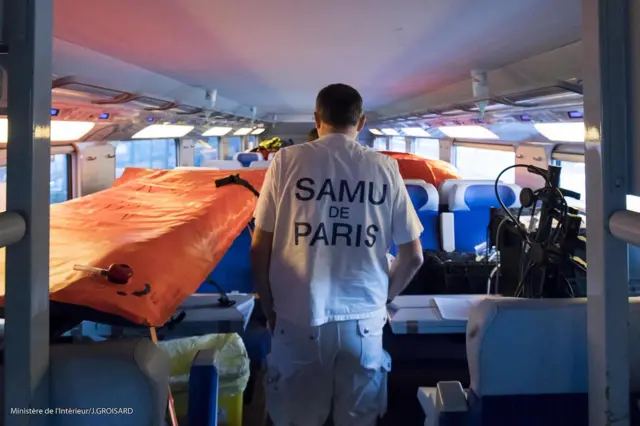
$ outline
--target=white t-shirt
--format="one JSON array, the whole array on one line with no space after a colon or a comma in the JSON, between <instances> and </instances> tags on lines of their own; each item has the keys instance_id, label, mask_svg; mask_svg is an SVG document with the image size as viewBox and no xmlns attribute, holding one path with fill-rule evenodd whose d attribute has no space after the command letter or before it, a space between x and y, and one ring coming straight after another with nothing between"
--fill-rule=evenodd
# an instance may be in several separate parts
<instances>
[{"instance_id":1,"label":"white t-shirt","mask_svg":"<svg viewBox=\"0 0 640 426\"><path fill-rule=\"evenodd\" d=\"M274 234L270 266L270 283L277 315L288 321L304 325L318 326L327 322L367 318L383 313L388 296L389 268L386 256L393 242L399 245L418 239L423 230L394 159L366 148L344 134L330 134L315 141L289 147L278 152L267 172L255 213L255 226Z\"/></svg>"}]
</instances>

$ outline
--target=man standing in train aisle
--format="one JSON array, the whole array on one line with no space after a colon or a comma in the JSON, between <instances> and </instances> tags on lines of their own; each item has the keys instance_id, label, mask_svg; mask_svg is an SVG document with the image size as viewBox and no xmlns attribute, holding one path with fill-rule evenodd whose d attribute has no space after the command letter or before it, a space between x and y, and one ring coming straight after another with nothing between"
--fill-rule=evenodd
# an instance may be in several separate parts
<instances>
[{"instance_id":1,"label":"man standing in train aisle","mask_svg":"<svg viewBox=\"0 0 640 426\"><path fill-rule=\"evenodd\" d=\"M386 376L391 367L390 357L382 348L383 327L386 321L386 304L403 290L424 261L419 237L423 229L410 200L395 160L360 145L355 139L365 123L362 98L356 90L344 84L335 84L322 89L317 96L315 118L320 139L291 147L277 153L267 173L255 212L255 229L251 251L251 263L261 303L272 331L272 346L265 383L267 409L275 426L323 426L333 408L334 426L373 426L386 409ZM390 269L386 256L393 242L398 246L398 254Z\"/></svg>"}]
</instances>

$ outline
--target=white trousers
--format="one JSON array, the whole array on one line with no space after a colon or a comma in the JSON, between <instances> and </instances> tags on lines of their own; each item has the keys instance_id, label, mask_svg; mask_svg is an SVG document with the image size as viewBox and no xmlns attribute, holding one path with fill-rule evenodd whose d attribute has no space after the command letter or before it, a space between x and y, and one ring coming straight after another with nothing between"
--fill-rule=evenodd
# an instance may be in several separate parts
<instances>
[{"instance_id":1,"label":"white trousers","mask_svg":"<svg viewBox=\"0 0 640 426\"><path fill-rule=\"evenodd\" d=\"M268 361L268 371L264 381L268 412L275 426L323 426L332 411L334 426L374 426L379 418L386 412L387 394L387 374L391 368L391 357L382 349L382 332L387 317L382 315L370 319L328 323L318 327L302 327L278 319L272 340L272 349Z\"/></svg>"}]
</instances>

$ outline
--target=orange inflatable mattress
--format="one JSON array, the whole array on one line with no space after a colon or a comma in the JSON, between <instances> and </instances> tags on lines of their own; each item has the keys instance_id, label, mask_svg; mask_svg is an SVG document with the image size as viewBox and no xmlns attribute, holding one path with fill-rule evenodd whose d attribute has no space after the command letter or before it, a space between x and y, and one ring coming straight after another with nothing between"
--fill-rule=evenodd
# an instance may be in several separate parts
<instances>
[{"instance_id":1,"label":"orange inflatable mattress","mask_svg":"<svg viewBox=\"0 0 640 426\"><path fill-rule=\"evenodd\" d=\"M423 180L427 183L431 184L438 188L443 181L451 179L462 179L458 171L454 166L447 162L439 160L426 159L413 154L407 153L384 151L380 151L381 153L389 156L397 160L400 173L404 179L418 179Z\"/></svg>"},{"instance_id":2,"label":"orange inflatable mattress","mask_svg":"<svg viewBox=\"0 0 640 426\"><path fill-rule=\"evenodd\" d=\"M252 219L257 197L250 189L234 184L216 187L216 180L237 174L259 192L263 182L266 171L249 169L240 171L209 171L126 169L121 178L117 179L112 188L87 196L51 206L50 294L53 301L86 307L110 314L114 314L141 325L160 326L166 323L185 299L194 293L220 260L236 238ZM105 279L74 270L74 265L84 265L107 269L112 264L127 264L133 269L133 276L126 285L112 284ZM4 303L5 255L0 255L0 304Z\"/></svg>"}]
</instances>

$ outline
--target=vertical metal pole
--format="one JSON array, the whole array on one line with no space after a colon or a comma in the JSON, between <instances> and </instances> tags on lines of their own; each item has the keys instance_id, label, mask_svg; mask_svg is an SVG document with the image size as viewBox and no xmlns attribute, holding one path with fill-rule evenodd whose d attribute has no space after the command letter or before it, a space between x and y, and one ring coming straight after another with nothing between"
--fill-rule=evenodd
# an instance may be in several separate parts
<instances>
[{"instance_id":1,"label":"vertical metal pole","mask_svg":"<svg viewBox=\"0 0 640 426\"><path fill-rule=\"evenodd\" d=\"M221 160L226 160L229 155L229 138L227 137L220 137L219 140L219 156ZM231 159L233 158L228 158Z\"/></svg>"},{"instance_id":2,"label":"vertical metal pole","mask_svg":"<svg viewBox=\"0 0 640 426\"><path fill-rule=\"evenodd\" d=\"M584 79L586 140L585 151L587 195L588 239L587 255L588 265L587 291L588 295L589 399L589 425L594 426L629 426L628 294L627 244L614 238L608 230L609 217L617 210L626 210L627 177L626 158L628 145L632 140L629 117L630 74L628 70L629 51L628 46L628 0L583 0Z\"/></svg>"},{"instance_id":3,"label":"vertical metal pole","mask_svg":"<svg viewBox=\"0 0 640 426\"><path fill-rule=\"evenodd\" d=\"M438 141L439 143L439 159L450 163L455 165L454 147L452 141L443 139Z\"/></svg>"},{"instance_id":4,"label":"vertical metal pole","mask_svg":"<svg viewBox=\"0 0 640 426\"><path fill-rule=\"evenodd\" d=\"M411 137L407 137L406 135L405 140L405 152L408 153L414 153L415 149L415 139L417 138Z\"/></svg>"},{"instance_id":5,"label":"vertical metal pole","mask_svg":"<svg viewBox=\"0 0 640 426\"><path fill-rule=\"evenodd\" d=\"M6 248L5 351L5 426L47 424L48 416L31 416L11 415L11 408L47 408L49 400L47 375L49 360L49 219L50 167L50 109L51 105L53 0L4 0L5 39L9 47L8 62L8 113L9 129L7 149L7 210L22 214L27 224L27 231L23 240Z\"/></svg>"}]
</instances>

